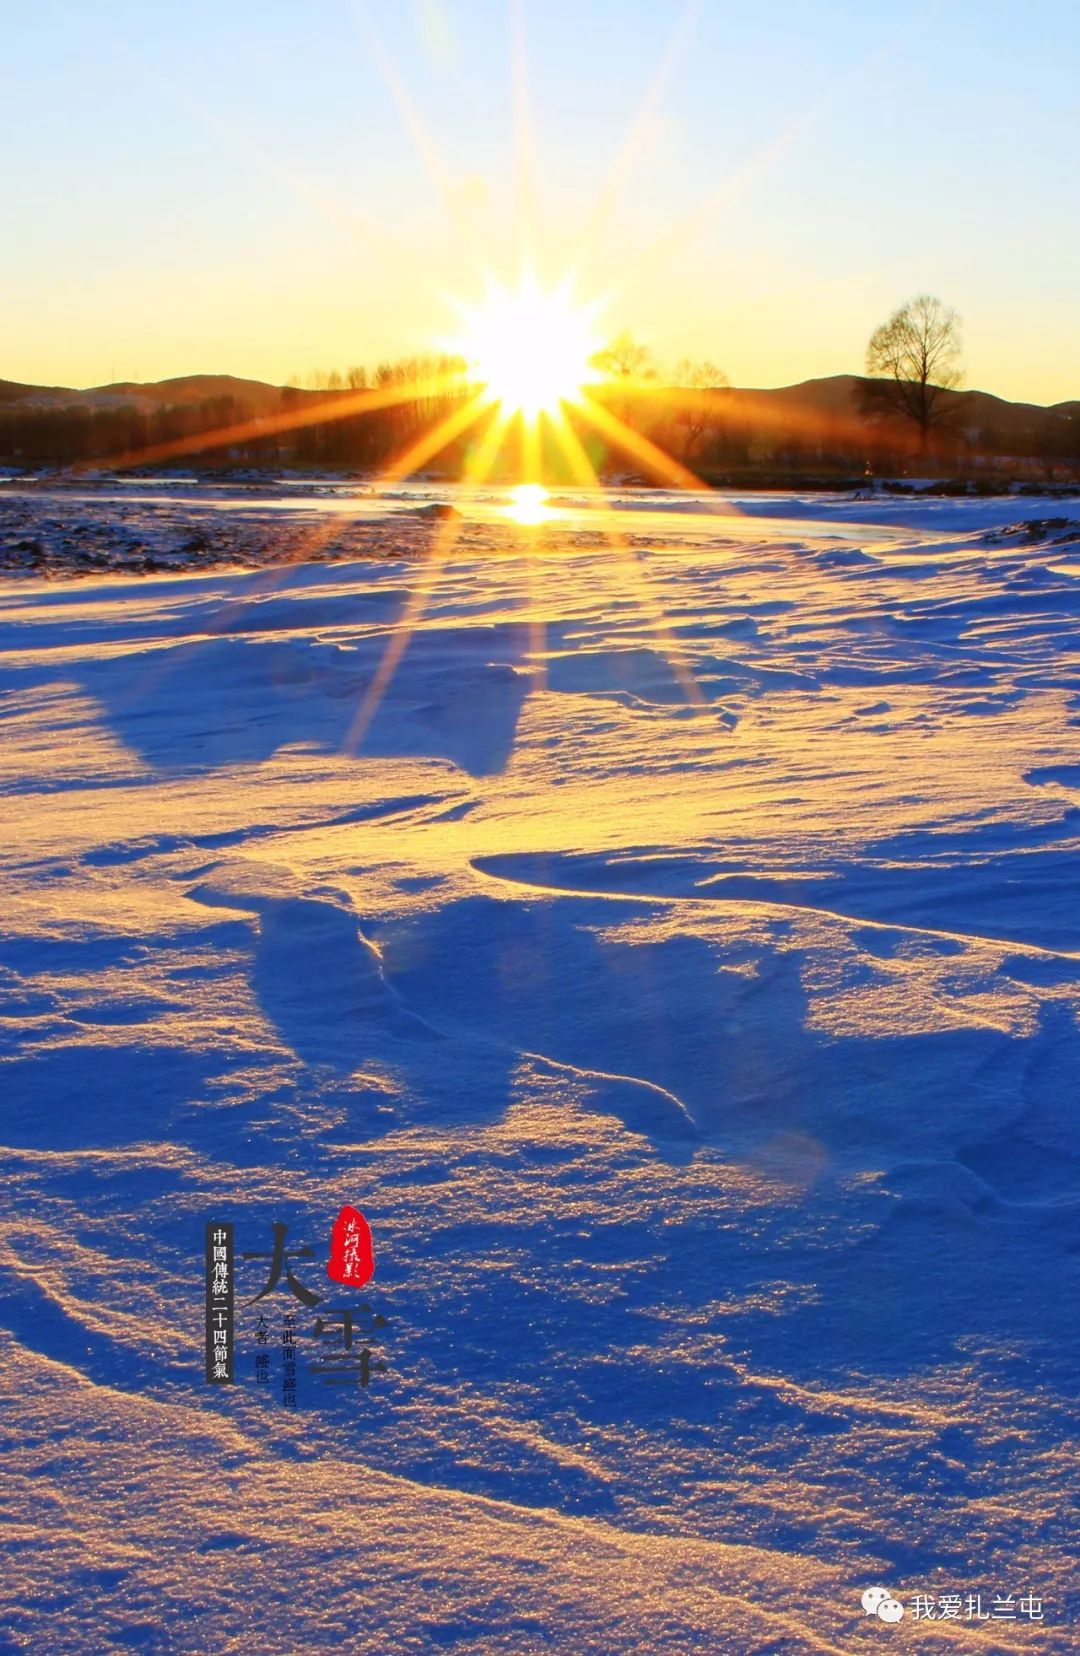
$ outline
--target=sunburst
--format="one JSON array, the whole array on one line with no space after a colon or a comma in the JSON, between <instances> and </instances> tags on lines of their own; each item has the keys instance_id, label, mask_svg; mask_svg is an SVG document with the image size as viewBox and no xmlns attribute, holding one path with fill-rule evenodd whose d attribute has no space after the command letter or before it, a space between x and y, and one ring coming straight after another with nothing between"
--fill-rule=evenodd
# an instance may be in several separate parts
<instances>
[{"instance_id":1,"label":"sunburst","mask_svg":"<svg viewBox=\"0 0 1080 1656\"><path fill-rule=\"evenodd\" d=\"M489 280L487 296L480 306L457 305L464 324L464 333L450 347L465 360L469 374L503 410L532 422L555 412L562 404L579 402L585 385L601 377L592 364L600 345L596 322L600 303L585 305L575 301L568 279L553 288L545 289L528 273L513 287Z\"/></svg>"},{"instance_id":2,"label":"sunburst","mask_svg":"<svg viewBox=\"0 0 1080 1656\"><path fill-rule=\"evenodd\" d=\"M602 342L598 323L605 304L579 298L569 277L547 287L533 275L537 237L520 15L514 60L516 193L525 213L517 238L518 279L512 282L488 276L482 300L452 302L462 327L456 339L441 343L465 363L465 371L355 393L323 403L129 451L103 463L119 466L157 462L424 399L442 403L444 413L384 464L380 480L384 487L410 475L476 426L482 434L465 465L462 481L477 485L490 475L513 428L519 429L519 482L511 489L506 514L535 547L552 512L541 477L545 435L579 485L603 487L575 427L590 426L604 444L665 485L703 491L708 487L667 451L615 413L595 363ZM461 533L461 520L455 516L440 524L424 568L354 719L345 747L355 752L423 614ZM624 588L633 592L693 704L703 705L703 696L680 659L659 605L648 590L640 564L611 517L604 528ZM431 141L383 51L375 55L435 184L448 203L452 197L436 144ZM625 177L638 135L636 122L596 209L601 219L610 216L611 200ZM332 531L330 521L315 528L299 556L312 556ZM654 101L671 68L667 62L645 102ZM681 393L651 389L666 404L677 404ZM588 250L583 244L573 269L583 264ZM542 654L538 625L536 652Z\"/></svg>"}]
</instances>

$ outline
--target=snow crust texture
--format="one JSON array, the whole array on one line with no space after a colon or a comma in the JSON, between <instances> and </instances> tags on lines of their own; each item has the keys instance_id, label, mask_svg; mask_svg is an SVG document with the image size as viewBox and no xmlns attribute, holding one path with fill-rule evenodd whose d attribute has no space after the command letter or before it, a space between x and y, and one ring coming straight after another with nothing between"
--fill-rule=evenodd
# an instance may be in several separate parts
<instances>
[{"instance_id":1,"label":"snow crust texture","mask_svg":"<svg viewBox=\"0 0 1080 1656\"><path fill-rule=\"evenodd\" d=\"M0 1346L6 1378L0 1649L77 1656L116 1652L710 1652L1069 1651L1077 1606L1069 1546L1077 1335L1077 1080L1080 1073L1080 548L1058 524L1018 526L1017 502L761 500L713 517L656 497L603 520L570 518L530 531L496 520L369 525L374 558L0 583L0 893L5 937L0 972ZM268 1250L274 1221L325 1261L331 1221L347 1202L371 1223L387 1366L363 1390L302 1381L295 1411L251 1371L256 1311L279 1333L288 1288L251 1307L266 1265L239 1265L236 1386L203 1382L203 1224L233 1220L239 1248ZM878 1621L859 1600L877 1582L897 1596L1039 1592L1045 1619ZM70 537L84 510L60 494L29 511Z\"/></svg>"}]
</instances>

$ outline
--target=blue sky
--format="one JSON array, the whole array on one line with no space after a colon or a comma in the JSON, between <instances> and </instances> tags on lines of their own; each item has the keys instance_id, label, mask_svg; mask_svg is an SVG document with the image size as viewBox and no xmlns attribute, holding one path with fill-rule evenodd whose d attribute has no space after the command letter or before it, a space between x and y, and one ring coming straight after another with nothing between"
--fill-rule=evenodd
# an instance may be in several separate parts
<instances>
[{"instance_id":1,"label":"blue sky","mask_svg":"<svg viewBox=\"0 0 1080 1656\"><path fill-rule=\"evenodd\" d=\"M43 0L7 7L0 127L9 158L0 285L3 377L76 383L220 370L277 379L429 347L454 325L445 297L477 298L484 265L513 275L522 216L515 203L515 40L521 42L535 157L533 249L541 274L554 279L589 246L577 280L583 298L606 297L606 324L639 332L661 360L708 355L741 384L776 384L861 367L867 333L896 305L919 290L936 293L964 316L968 384L1042 402L1080 395L1080 220L1075 209L1080 147L1074 95L1080 61L1080 8L1057 1L910 6L759 0L750 5L545 0L406 0L363 6L334 0L156 6L109 0L82 6ZM604 182L630 131L637 139L603 222L587 235ZM420 145L393 87L403 87Z\"/></svg>"}]
</instances>

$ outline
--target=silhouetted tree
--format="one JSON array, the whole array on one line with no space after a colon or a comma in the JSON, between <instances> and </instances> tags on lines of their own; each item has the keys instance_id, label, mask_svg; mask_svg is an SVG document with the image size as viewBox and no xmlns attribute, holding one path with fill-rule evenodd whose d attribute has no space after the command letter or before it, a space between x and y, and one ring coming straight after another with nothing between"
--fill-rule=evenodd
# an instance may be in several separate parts
<instances>
[{"instance_id":1,"label":"silhouetted tree","mask_svg":"<svg viewBox=\"0 0 1080 1656\"><path fill-rule=\"evenodd\" d=\"M685 460L691 460L708 439L713 438L723 423L721 402L713 393L730 387L729 377L710 360L693 361L684 357L675 367L672 381L676 391L686 393L676 399L675 424L683 431L682 453Z\"/></svg>"},{"instance_id":2,"label":"silhouetted tree","mask_svg":"<svg viewBox=\"0 0 1080 1656\"><path fill-rule=\"evenodd\" d=\"M650 350L627 330L623 330L592 358L591 364L612 379L623 382L655 378L655 371Z\"/></svg>"},{"instance_id":3,"label":"silhouetted tree","mask_svg":"<svg viewBox=\"0 0 1080 1656\"><path fill-rule=\"evenodd\" d=\"M898 309L873 332L867 347L866 371L871 380L865 391L864 410L869 413L891 412L909 420L918 428L920 453L926 450L931 429L947 417L947 400L941 394L958 387L963 379L960 360L960 317L931 295L920 295Z\"/></svg>"},{"instance_id":4,"label":"silhouetted tree","mask_svg":"<svg viewBox=\"0 0 1080 1656\"><path fill-rule=\"evenodd\" d=\"M650 349L635 338L629 330L623 330L590 359L590 366L605 376L609 391L618 388L618 396L612 400L612 407L621 417L624 423L635 425L639 423L634 414L635 406L639 400L635 395L644 381L656 381L656 370Z\"/></svg>"}]
</instances>

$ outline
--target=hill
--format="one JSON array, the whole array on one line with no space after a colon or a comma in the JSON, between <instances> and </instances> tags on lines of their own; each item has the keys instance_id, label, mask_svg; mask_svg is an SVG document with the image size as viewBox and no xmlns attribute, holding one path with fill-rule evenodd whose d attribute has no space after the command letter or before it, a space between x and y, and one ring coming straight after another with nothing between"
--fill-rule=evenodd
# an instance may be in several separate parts
<instances>
[{"instance_id":1,"label":"hill","mask_svg":"<svg viewBox=\"0 0 1080 1656\"><path fill-rule=\"evenodd\" d=\"M102 410L128 408L141 414L164 408L188 406L226 397L235 399L257 414L275 411L281 406L282 389L265 382L223 374L195 374L151 382L120 382L82 389L53 386L36 386L0 379L0 404L35 409L85 408Z\"/></svg>"},{"instance_id":2,"label":"hill","mask_svg":"<svg viewBox=\"0 0 1080 1656\"><path fill-rule=\"evenodd\" d=\"M1067 439L1069 427L1080 442L1080 400L1049 406L1007 400L979 389L943 393L944 427L976 447L1022 455L1039 454ZM862 424L862 398L865 379L847 374L805 381L788 387L757 389L737 389L720 393L731 401L735 413L764 427L797 426L818 429L842 430Z\"/></svg>"},{"instance_id":3,"label":"hill","mask_svg":"<svg viewBox=\"0 0 1080 1656\"><path fill-rule=\"evenodd\" d=\"M180 442L185 456L200 452L197 437L244 421L260 426L219 456L231 463L378 466L438 415L428 403L341 419L342 392L290 388L225 374L192 374L149 383L121 382L81 389L0 380L0 463L29 467L101 460ZM811 470L824 475L860 475L868 462L879 472L906 468L914 453L912 427L886 417L868 423L863 409L867 380L843 373L776 388L721 388L689 392L655 382L617 393L622 416L713 481L761 469L782 477ZM933 438L933 453L918 458L951 471L985 466L1073 475L1080 457L1080 399L1047 406L1009 401L978 389L941 394L945 422ZM302 420L279 428L273 417L288 409L304 411ZM447 456L451 469L463 457Z\"/></svg>"}]
</instances>

